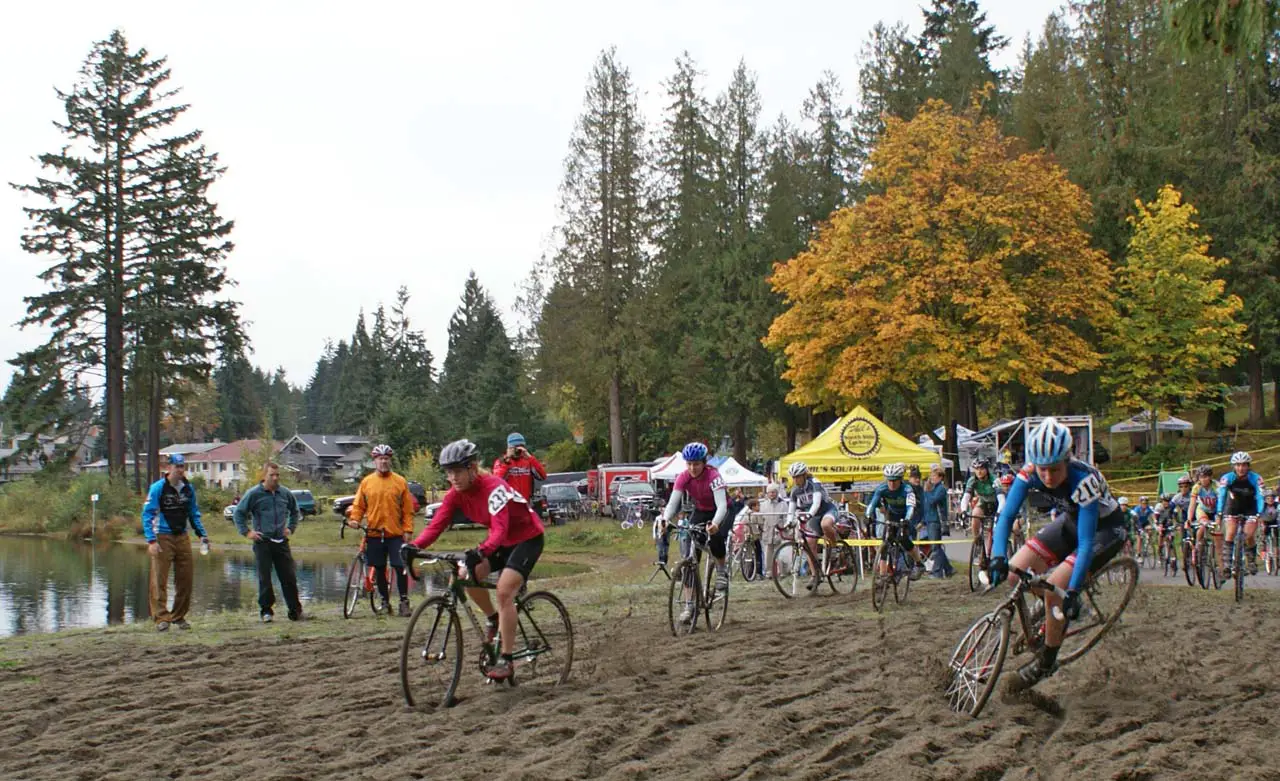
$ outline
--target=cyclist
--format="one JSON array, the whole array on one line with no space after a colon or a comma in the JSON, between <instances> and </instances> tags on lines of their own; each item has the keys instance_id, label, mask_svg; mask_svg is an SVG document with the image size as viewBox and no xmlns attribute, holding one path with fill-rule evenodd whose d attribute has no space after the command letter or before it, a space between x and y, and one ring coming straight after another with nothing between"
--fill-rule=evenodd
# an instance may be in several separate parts
<instances>
[{"instance_id":1,"label":"cyclist","mask_svg":"<svg viewBox=\"0 0 1280 781\"><path fill-rule=\"evenodd\" d=\"M813 576L806 588L812 593L816 593L816 587L820 580L817 537L822 535L830 545L839 541L836 526L839 510L831 499L822 483L812 476L805 462L795 462L789 468L788 472L794 484L788 496L788 523L794 522L797 513L808 513L806 525L809 534L805 536L805 550Z\"/></svg>"},{"instance_id":2,"label":"cyclist","mask_svg":"<svg viewBox=\"0 0 1280 781\"><path fill-rule=\"evenodd\" d=\"M1196 526L1195 546L1192 551L1198 551L1198 547L1204 538L1206 525L1215 519L1217 504L1217 493L1212 489L1213 477L1212 467L1206 464L1196 468L1196 484L1192 486L1189 496L1188 513L1188 524ZM1217 546L1220 557L1222 546ZM1218 532L1214 531L1214 536L1218 537ZM1220 560L1217 566L1221 566Z\"/></svg>"},{"instance_id":3,"label":"cyclist","mask_svg":"<svg viewBox=\"0 0 1280 781\"><path fill-rule=\"evenodd\" d=\"M1138 505L1132 511L1132 515L1136 537L1137 550L1142 551L1154 528L1155 514L1151 507L1147 496L1139 496Z\"/></svg>"},{"instance_id":4,"label":"cyclist","mask_svg":"<svg viewBox=\"0 0 1280 781\"><path fill-rule=\"evenodd\" d=\"M984 518L994 518L998 508L998 490L994 479L990 471L990 462L984 458L979 458L972 463L972 474L965 483L960 505L963 511L969 511L971 518L971 529L975 542L981 542L982 525Z\"/></svg>"},{"instance_id":5,"label":"cyclist","mask_svg":"<svg viewBox=\"0 0 1280 781\"><path fill-rule=\"evenodd\" d=\"M707 465L708 448L700 442L691 442L684 447L681 454L688 468L677 477L671 496L663 513L663 521L670 524L679 512L686 493L693 501L693 511L688 515L691 525L705 525L708 538L708 545L717 566L716 591L727 594L729 581L726 559L727 538L732 525L732 519L728 517L728 500L724 482L716 469ZM684 624L692 619L695 607L692 591L686 587L684 595L685 608L676 621Z\"/></svg>"},{"instance_id":6,"label":"cyclist","mask_svg":"<svg viewBox=\"0 0 1280 781\"><path fill-rule=\"evenodd\" d=\"M462 439L449 444L440 450L439 461L451 486L429 524L405 551L411 559L422 549L431 546L459 515L488 529L485 539L464 554L470 580L481 581L494 572L500 572L496 588L498 605L496 612L486 588L467 588L466 593L487 616L486 638L490 642L500 634L500 660L485 673L489 679L504 680L512 676L512 654L515 649L517 625L515 598L529 577L542 552L544 527L524 496L501 478L481 472L478 465L478 447L468 440Z\"/></svg>"},{"instance_id":7,"label":"cyclist","mask_svg":"<svg viewBox=\"0 0 1280 781\"><path fill-rule=\"evenodd\" d=\"M912 559L913 566L909 576L911 580L918 580L924 572L922 557L919 549L914 546L910 521L915 514L916 496L912 488L902 482L906 467L901 463L887 464L883 469L885 481L876 488L866 506L867 518L875 517L876 510L883 504L886 520L881 540L890 541L891 536L896 536L896 541Z\"/></svg>"},{"instance_id":8,"label":"cyclist","mask_svg":"<svg viewBox=\"0 0 1280 781\"><path fill-rule=\"evenodd\" d=\"M371 451L376 470L362 480L347 514L349 527L357 528L362 517L367 523L366 556L368 565L375 568L376 580L384 611L390 614L389 587L386 572L388 558L396 574L397 590L400 596L399 616L411 616L408 581L401 554L401 547L410 540L413 530L413 518L415 503L405 478L391 471L392 448L385 444L377 444Z\"/></svg>"},{"instance_id":9,"label":"cyclist","mask_svg":"<svg viewBox=\"0 0 1280 781\"><path fill-rule=\"evenodd\" d=\"M1224 537L1224 579L1231 578L1237 523L1241 516L1246 517L1245 538L1248 572L1252 575L1257 575L1257 562L1256 529L1257 519L1265 513L1264 485L1261 477L1251 469L1252 461L1250 454L1244 451L1238 451L1230 457L1232 469L1220 479L1217 497L1218 519L1225 520Z\"/></svg>"},{"instance_id":10,"label":"cyclist","mask_svg":"<svg viewBox=\"0 0 1280 781\"><path fill-rule=\"evenodd\" d=\"M1068 591L1061 603L1066 620L1078 619L1082 605L1080 593L1089 574L1113 558L1122 548L1126 537L1126 522L1101 473L1095 467L1071 457L1072 437L1069 429L1048 416L1028 434L1026 450L1030 462L1020 470L997 522L993 540L993 555L989 572L991 583L998 584L1010 576L1010 565L1038 574L1057 567L1048 577L1053 584ZM1017 671L1023 689L1056 672L1058 652L1063 639L1064 621L1052 610L1060 601L1055 594L1045 593L1046 640L1036 657ZM1054 506L1053 519L1010 560L1006 557L1011 523L1032 490L1046 496Z\"/></svg>"}]
</instances>

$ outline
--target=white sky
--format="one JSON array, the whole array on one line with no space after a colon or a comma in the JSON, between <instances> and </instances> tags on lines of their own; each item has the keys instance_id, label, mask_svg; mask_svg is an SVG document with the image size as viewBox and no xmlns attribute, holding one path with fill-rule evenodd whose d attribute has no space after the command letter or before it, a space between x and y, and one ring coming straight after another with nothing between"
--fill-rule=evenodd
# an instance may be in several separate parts
<instances>
[{"instance_id":1,"label":"white sky","mask_svg":"<svg viewBox=\"0 0 1280 781\"><path fill-rule=\"evenodd\" d=\"M292 384L306 385L325 340L349 337L358 311L392 303L399 284L410 287L413 326L425 331L438 368L445 357L447 324L471 268L503 309L513 304L518 283L547 248L555 223L562 164L592 64L602 49L614 44L640 90L647 122L655 124L674 59L686 48L702 68L709 97L723 89L740 57L756 72L767 125L782 111L794 120L809 88L826 68L838 73L850 102L856 98L857 57L875 21L905 21L919 31L921 2L676 2L515 2L460 4L366 2L77 2L8 4L0 30L0 182L32 182L40 169L34 158L63 144L51 121L65 119L52 88L70 89L93 42L121 27L134 47L167 57L190 119L229 171L213 192L224 217L234 219L236 249L228 261L254 350L251 361L267 368L283 365ZM49 262L20 251L26 196L0 185L0 331L0 361L41 342L45 333L12 327L25 313L23 298L44 288L36 276ZM1060 4L1051 0L985 0L988 20L1012 42L998 64L1013 66L1026 34L1038 35L1045 17ZM12 367L0 362L0 389L7 384Z\"/></svg>"}]
</instances>

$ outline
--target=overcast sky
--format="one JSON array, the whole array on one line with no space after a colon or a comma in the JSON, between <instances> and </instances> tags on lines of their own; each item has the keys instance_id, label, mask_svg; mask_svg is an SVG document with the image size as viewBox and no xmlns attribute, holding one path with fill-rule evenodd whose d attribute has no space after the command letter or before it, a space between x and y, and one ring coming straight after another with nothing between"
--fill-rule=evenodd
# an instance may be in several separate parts
<instances>
[{"instance_id":1,"label":"overcast sky","mask_svg":"<svg viewBox=\"0 0 1280 781\"><path fill-rule=\"evenodd\" d=\"M681 51L688 50L704 71L708 95L720 92L741 57L756 74L767 124L782 111L794 119L810 86L826 68L840 76L849 101L855 100L858 55L875 21L903 21L920 30L919 2L821 2L529 2L457 4L366 2L65 2L10 4L0 29L0 182L32 182L40 169L32 158L63 143L50 122L65 119L53 88L70 89L92 44L119 26L132 45L168 59L190 119L229 170L213 192L224 217L235 219L234 250L228 264L251 336L255 365L285 368L291 383L306 385L325 340L349 337L358 311L392 303L398 285L407 285L413 295L410 314L441 365L447 343L446 328L468 272L473 269L502 308L511 307L518 283L550 244L564 157L591 67L601 49L614 44L640 90L647 121L653 123L662 104L660 87ZM25 312L23 297L43 289L36 276L49 262L20 251L26 196L0 186L0 322L14 324ZM1011 67L1027 33L1035 36L1057 3L1044 0L985 0L988 18L1012 43L998 62ZM0 327L0 359L44 341L40 331ZM0 388L12 372L0 363Z\"/></svg>"}]
</instances>

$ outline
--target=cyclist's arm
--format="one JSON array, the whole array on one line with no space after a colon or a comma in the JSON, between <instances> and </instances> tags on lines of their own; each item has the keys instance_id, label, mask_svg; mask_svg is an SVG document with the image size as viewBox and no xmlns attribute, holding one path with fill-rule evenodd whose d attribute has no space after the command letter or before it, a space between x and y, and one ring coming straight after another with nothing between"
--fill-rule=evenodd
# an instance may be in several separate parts
<instances>
[{"instance_id":1,"label":"cyclist's arm","mask_svg":"<svg viewBox=\"0 0 1280 781\"><path fill-rule=\"evenodd\" d=\"M719 529L721 523L727 514L728 510L728 504L726 490L723 486L713 489L713 497L716 509L712 519L708 525L715 526Z\"/></svg>"},{"instance_id":2,"label":"cyclist's arm","mask_svg":"<svg viewBox=\"0 0 1280 781\"><path fill-rule=\"evenodd\" d=\"M663 514L663 520L669 524L675 518L678 513L683 500L684 492L681 490L673 490Z\"/></svg>"},{"instance_id":3,"label":"cyclist's arm","mask_svg":"<svg viewBox=\"0 0 1280 781\"><path fill-rule=\"evenodd\" d=\"M1012 525L1015 517L1022 507L1027 497L1029 486L1028 480L1022 473L1018 473L1013 482L1004 505L999 513L992 539L992 557L1008 558L1008 542Z\"/></svg>"},{"instance_id":4,"label":"cyclist's arm","mask_svg":"<svg viewBox=\"0 0 1280 781\"><path fill-rule=\"evenodd\" d=\"M1253 483L1255 490L1255 497L1257 506L1255 515L1260 518L1265 514L1266 510L1264 490L1264 485L1260 476L1251 472L1249 480Z\"/></svg>"},{"instance_id":5,"label":"cyclist's arm","mask_svg":"<svg viewBox=\"0 0 1280 781\"><path fill-rule=\"evenodd\" d=\"M973 477L966 481L963 491L960 503L960 507L962 512L966 511L970 508L973 497L972 493Z\"/></svg>"},{"instance_id":6,"label":"cyclist's arm","mask_svg":"<svg viewBox=\"0 0 1280 781\"><path fill-rule=\"evenodd\" d=\"M1076 560L1069 583L1069 589L1078 591L1082 588L1087 577L1093 554L1093 546L1098 520L1099 504L1097 499L1079 507L1076 525L1077 541Z\"/></svg>"},{"instance_id":7,"label":"cyclist's arm","mask_svg":"<svg viewBox=\"0 0 1280 781\"><path fill-rule=\"evenodd\" d=\"M364 517L367 508L363 488L363 480L358 488L354 499L347 512L348 519L358 521Z\"/></svg>"},{"instance_id":8,"label":"cyclist's arm","mask_svg":"<svg viewBox=\"0 0 1280 781\"><path fill-rule=\"evenodd\" d=\"M917 500L916 493L912 485L908 484L905 486L906 492L905 520L915 522L916 518Z\"/></svg>"},{"instance_id":9,"label":"cyclist's arm","mask_svg":"<svg viewBox=\"0 0 1280 781\"><path fill-rule=\"evenodd\" d=\"M445 494L440 507L438 508L431 521L412 543L416 547L425 549L435 542L444 531L450 526L459 506L456 492L452 490Z\"/></svg>"},{"instance_id":10,"label":"cyclist's arm","mask_svg":"<svg viewBox=\"0 0 1280 781\"><path fill-rule=\"evenodd\" d=\"M866 516L869 521L874 520L875 516L875 512L881 501L884 488L883 485L876 488L866 506Z\"/></svg>"},{"instance_id":11,"label":"cyclist's arm","mask_svg":"<svg viewBox=\"0 0 1280 781\"><path fill-rule=\"evenodd\" d=\"M1225 479L1220 482L1217 496L1218 498L1216 512L1218 517L1222 516L1228 508L1228 484Z\"/></svg>"},{"instance_id":12,"label":"cyclist's arm","mask_svg":"<svg viewBox=\"0 0 1280 781\"><path fill-rule=\"evenodd\" d=\"M400 505L402 513L401 524L401 530L402 534L412 534L414 530L414 514L416 505L416 501L408 487L407 481L405 481L403 487L403 491Z\"/></svg>"},{"instance_id":13,"label":"cyclist's arm","mask_svg":"<svg viewBox=\"0 0 1280 781\"><path fill-rule=\"evenodd\" d=\"M821 508L824 500L826 498L824 490L815 488L812 492L812 497L811 504L807 512L811 516L817 515Z\"/></svg>"}]
</instances>

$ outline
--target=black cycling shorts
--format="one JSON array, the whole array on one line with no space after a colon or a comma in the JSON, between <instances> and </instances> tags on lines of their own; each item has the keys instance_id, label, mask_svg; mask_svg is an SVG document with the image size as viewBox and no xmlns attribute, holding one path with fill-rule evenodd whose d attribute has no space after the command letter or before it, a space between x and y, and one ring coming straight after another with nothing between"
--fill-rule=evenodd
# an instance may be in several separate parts
<instances>
[{"instance_id":1,"label":"black cycling shorts","mask_svg":"<svg viewBox=\"0 0 1280 781\"><path fill-rule=\"evenodd\" d=\"M821 521L827 517L838 518L838 513L834 507L824 504L816 514L810 516L806 522L806 529L815 536L822 536Z\"/></svg>"},{"instance_id":2,"label":"black cycling shorts","mask_svg":"<svg viewBox=\"0 0 1280 781\"><path fill-rule=\"evenodd\" d=\"M377 568L386 567L389 558L392 567L399 569L404 566L401 554L401 549L404 544L403 539L397 536L391 537L371 537L366 538L366 560L368 565Z\"/></svg>"},{"instance_id":3,"label":"black cycling shorts","mask_svg":"<svg viewBox=\"0 0 1280 781\"><path fill-rule=\"evenodd\" d=\"M902 520L892 520L885 524L885 532L884 541L896 541L899 546L905 551L909 552L914 548L914 544L911 533L912 531L910 523L904 519Z\"/></svg>"},{"instance_id":4,"label":"black cycling shorts","mask_svg":"<svg viewBox=\"0 0 1280 781\"><path fill-rule=\"evenodd\" d=\"M515 570L527 581L542 552L544 544L544 535L540 534L535 537L512 546L505 546L499 548L487 558L492 574L508 568Z\"/></svg>"},{"instance_id":5,"label":"black cycling shorts","mask_svg":"<svg viewBox=\"0 0 1280 781\"><path fill-rule=\"evenodd\" d=\"M716 534L708 536L708 548L716 559L725 559L727 551L727 539L732 526L732 521L728 518L726 512L726 517L721 522ZM715 511L695 510L689 515L690 523L694 525L702 525L709 524L715 515Z\"/></svg>"},{"instance_id":6,"label":"black cycling shorts","mask_svg":"<svg viewBox=\"0 0 1280 781\"><path fill-rule=\"evenodd\" d=\"M1044 527L1027 544L1050 568L1062 562L1073 566L1078 542L1075 519L1064 514ZM1122 549L1128 537L1128 531L1122 514L1118 511L1099 519L1093 542L1093 556L1090 568L1091 574L1116 556Z\"/></svg>"}]
</instances>

